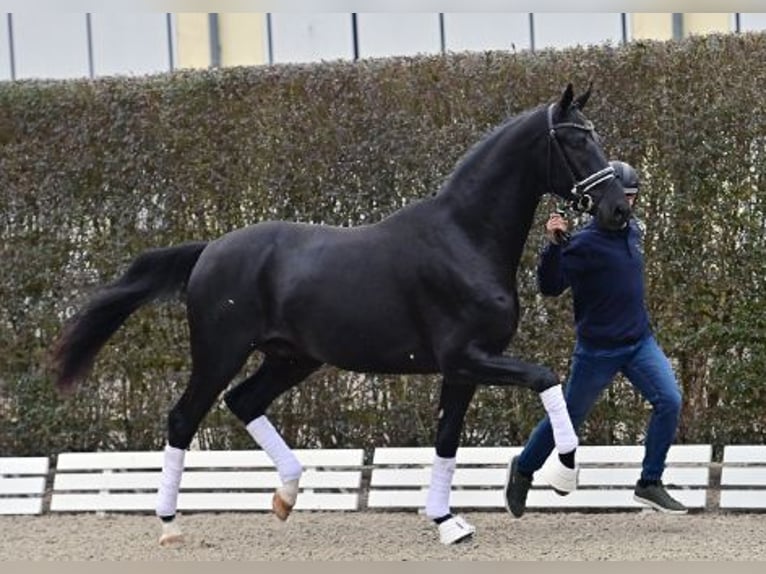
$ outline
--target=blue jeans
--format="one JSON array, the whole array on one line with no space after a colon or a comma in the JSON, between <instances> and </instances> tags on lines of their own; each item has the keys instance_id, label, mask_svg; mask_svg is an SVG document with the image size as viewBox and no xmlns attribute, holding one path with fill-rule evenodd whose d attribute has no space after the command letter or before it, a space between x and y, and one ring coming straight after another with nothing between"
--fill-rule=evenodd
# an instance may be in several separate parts
<instances>
[{"instance_id":1,"label":"blue jeans","mask_svg":"<svg viewBox=\"0 0 766 574\"><path fill-rule=\"evenodd\" d=\"M647 429L641 478L645 480L660 480L664 470L667 453L675 437L681 406L681 393L668 359L658 345L654 337L650 335L635 344L611 349L599 349L585 346L579 340L575 347L570 377L565 390L565 398L575 431L581 426L603 389L609 385L618 372L622 372L652 406L653 410ZM530 475L541 467L555 446L551 425L546 416L535 428L521 454L517 464L520 471Z\"/></svg>"}]
</instances>

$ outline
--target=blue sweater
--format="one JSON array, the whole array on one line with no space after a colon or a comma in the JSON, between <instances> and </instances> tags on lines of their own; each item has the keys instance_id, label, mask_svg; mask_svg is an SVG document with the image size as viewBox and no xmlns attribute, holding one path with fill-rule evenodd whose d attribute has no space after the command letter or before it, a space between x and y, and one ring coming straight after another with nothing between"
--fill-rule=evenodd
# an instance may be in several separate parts
<instances>
[{"instance_id":1,"label":"blue sweater","mask_svg":"<svg viewBox=\"0 0 766 574\"><path fill-rule=\"evenodd\" d=\"M571 240L564 246L550 244L542 251L537 271L539 288L543 295L558 296L571 286L577 335L580 340L590 346L600 348L612 348L637 342L650 332L650 323L645 304L643 274L643 259L641 249L641 231L632 219L628 228L620 231L608 231L601 228L593 221L572 236Z\"/></svg>"}]
</instances>

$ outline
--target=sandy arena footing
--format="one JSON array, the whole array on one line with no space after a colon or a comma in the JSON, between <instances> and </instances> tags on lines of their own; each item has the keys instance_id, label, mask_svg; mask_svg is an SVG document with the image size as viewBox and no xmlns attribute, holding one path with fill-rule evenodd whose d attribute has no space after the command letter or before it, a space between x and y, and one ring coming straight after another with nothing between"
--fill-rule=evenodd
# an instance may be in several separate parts
<instances>
[{"instance_id":1,"label":"sandy arena footing","mask_svg":"<svg viewBox=\"0 0 766 574\"><path fill-rule=\"evenodd\" d=\"M382 561L443 560L466 561L491 560L766 560L766 514L704 512L681 516L670 516L649 511L606 513L529 513L518 520L503 512L466 512L461 514L478 529L472 541L448 548L439 543L437 530L421 515L411 512L295 512L285 524L272 515L263 513L198 513L178 517L186 542L167 548L159 547L160 521L153 516L120 514L101 516L93 514L54 514L39 516L0 516L0 560L275 560L375 560Z\"/></svg>"}]
</instances>

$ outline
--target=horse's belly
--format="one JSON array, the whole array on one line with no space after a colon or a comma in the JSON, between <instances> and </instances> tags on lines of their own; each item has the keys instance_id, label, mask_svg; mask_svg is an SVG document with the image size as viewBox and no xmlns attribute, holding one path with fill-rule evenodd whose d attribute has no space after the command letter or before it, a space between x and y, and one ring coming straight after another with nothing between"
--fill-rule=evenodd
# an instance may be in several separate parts
<instances>
[{"instance_id":1,"label":"horse's belly","mask_svg":"<svg viewBox=\"0 0 766 574\"><path fill-rule=\"evenodd\" d=\"M345 370L363 373L398 374L415 373L436 373L438 369L434 358L425 353L390 353L382 352L356 353L352 354L330 352L327 357L326 363Z\"/></svg>"},{"instance_id":2,"label":"horse's belly","mask_svg":"<svg viewBox=\"0 0 766 574\"><path fill-rule=\"evenodd\" d=\"M414 328L399 328L395 321L382 321L373 323L362 320L333 322L323 321L306 325L300 333L302 344L313 358L346 370L361 372L394 373L422 373L435 372L437 368L433 353L417 335Z\"/></svg>"}]
</instances>

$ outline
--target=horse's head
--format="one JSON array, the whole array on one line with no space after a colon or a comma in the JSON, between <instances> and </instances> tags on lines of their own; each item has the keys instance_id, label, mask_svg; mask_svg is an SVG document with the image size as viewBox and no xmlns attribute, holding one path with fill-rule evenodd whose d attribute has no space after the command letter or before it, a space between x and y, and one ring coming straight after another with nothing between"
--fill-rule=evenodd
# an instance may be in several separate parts
<instances>
[{"instance_id":1,"label":"horse's head","mask_svg":"<svg viewBox=\"0 0 766 574\"><path fill-rule=\"evenodd\" d=\"M630 214L630 206L601 146L593 125L582 112L591 92L591 88L578 97L574 97L573 86L569 84L558 102L550 105L547 109L548 135L548 156L547 165L549 190L569 202L574 209L594 215L599 225L606 229L613 230L621 229L627 224Z\"/></svg>"}]
</instances>

